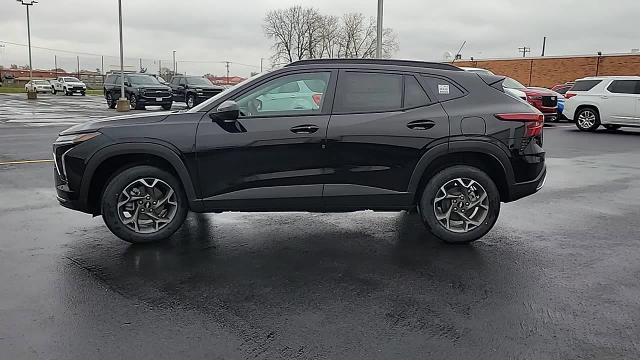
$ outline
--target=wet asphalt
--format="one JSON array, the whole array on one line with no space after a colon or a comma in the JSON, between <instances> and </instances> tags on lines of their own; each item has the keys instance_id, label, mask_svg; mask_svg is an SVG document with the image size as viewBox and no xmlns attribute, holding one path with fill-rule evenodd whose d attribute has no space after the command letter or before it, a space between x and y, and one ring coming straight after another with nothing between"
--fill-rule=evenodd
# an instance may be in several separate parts
<instances>
[{"instance_id":1,"label":"wet asphalt","mask_svg":"<svg viewBox=\"0 0 640 360\"><path fill-rule=\"evenodd\" d=\"M185 225L166 243L143 246L132 246L111 235L100 219L59 207L54 197L51 164L0 165L0 359L116 359L120 358L181 359L638 359L640 353L640 130L579 134L571 124L563 123L545 128L545 148L548 153L549 178L544 189L537 195L503 206L498 224L486 237L470 246L448 246L430 237L415 214L403 212L374 213L369 211L335 214L285 213L254 213L190 214ZM50 158L50 143L64 126L8 122L6 99L0 94L0 161ZM65 118L67 112L59 111L52 119Z\"/></svg>"}]
</instances>

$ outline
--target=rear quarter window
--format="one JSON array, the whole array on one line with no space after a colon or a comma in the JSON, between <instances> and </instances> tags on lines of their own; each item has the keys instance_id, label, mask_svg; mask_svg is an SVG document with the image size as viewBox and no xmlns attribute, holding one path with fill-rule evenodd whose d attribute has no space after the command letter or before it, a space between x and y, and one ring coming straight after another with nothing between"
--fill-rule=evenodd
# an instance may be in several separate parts
<instances>
[{"instance_id":1,"label":"rear quarter window","mask_svg":"<svg viewBox=\"0 0 640 360\"><path fill-rule=\"evenodd\" d=\"M423 80L425 84L431 92L431 93L435 95L438 101L445 101L450 100L464 96L465 93L456 85L453 82L443 78L439 78L427 76L423 76Z\"/></svg>"},{"instance_id":2,"label":"rear quarter window","mask_svg":"<svg viewBox=\"0 0 640 360\"><path fill-rule=\"evenodd\" d=\"M597 85L603 81L601 80L579 80L571 87L570 91L589 91L595 87Z\"/></svg>"}]
</instances>

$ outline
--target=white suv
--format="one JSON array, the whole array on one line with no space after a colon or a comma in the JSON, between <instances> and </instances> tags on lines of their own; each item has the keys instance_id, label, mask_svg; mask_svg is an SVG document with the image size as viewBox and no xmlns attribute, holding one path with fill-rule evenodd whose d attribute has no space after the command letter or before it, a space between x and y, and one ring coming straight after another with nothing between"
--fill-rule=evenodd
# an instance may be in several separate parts
<instances>
[{"instance_id":1,"label":"white suv","mask_svg":"<svg viewBox=\"0 0 640 360\"><path fill-rule=\"evenodd\" d=\"M624 126L629 127L640 127L640 76L617 76L615 77L590 77L577 80L575 84L566 94L566 101L563 113L568 119L574 119L578 128L583 131L594 131L601 125L610 130L614 130Z\"/></svg>"}]
</instances>

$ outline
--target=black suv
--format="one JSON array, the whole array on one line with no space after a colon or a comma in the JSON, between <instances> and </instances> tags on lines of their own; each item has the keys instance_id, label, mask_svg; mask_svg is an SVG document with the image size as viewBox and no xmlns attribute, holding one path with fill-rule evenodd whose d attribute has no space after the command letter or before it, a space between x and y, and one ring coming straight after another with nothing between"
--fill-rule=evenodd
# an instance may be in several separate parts
<instances>
[{"instance_id":1,"label":"black suv","mask_svg":"<svg viewBox=\"0 0 640 360\"><path fill-rule=\"evenodd\" d=\"M206 100L222 92L224 88L213 84L210 80L204 77L177 75L172 77L169 86L171 87L173 95L173 100L177 102L185 102L189 109Z\"/></svg>"},{"instance_id":2,"label":"black suv","mask_svg":"<svg viewBox=\"0 0 640 360\"><path fill-rule=\"evenodd\" d=\"M502 203L513 201L536 192L542 187L546 176L545 155L542 146L543 115L535 108L504 93L501 77L470 73L448 64L390 60L308 60L296 62L238 85L183 113L128 116L92 121L64 130L54 144L56 192L61 205L97 216L101 214L110 231L129 242L148 242L167 238L181 226L188 211L201 212L241 211L292 211L341 212L367 209L389 211L417 209L429 231L446 242L460 243L478 240L494 226Z\"/></svg>"},{"instance_id":3,"label":"black suv","mask_svg":"<svg viewBox=\"0 0 640 360\"><path fill-rule=\"evenodd\" d=\"M125 95L130 102L131 109L144 109L148 105L159 105L166 110L170 110L173 102L170 87L163 85L153 76L146 74L131 73L127 74L124 74ZM108 107L112 109L116 107L117 100L121 97L121 74L117 73L111 73L106 76L104 83L104 94Z\"/></svg>"}]
</instances>

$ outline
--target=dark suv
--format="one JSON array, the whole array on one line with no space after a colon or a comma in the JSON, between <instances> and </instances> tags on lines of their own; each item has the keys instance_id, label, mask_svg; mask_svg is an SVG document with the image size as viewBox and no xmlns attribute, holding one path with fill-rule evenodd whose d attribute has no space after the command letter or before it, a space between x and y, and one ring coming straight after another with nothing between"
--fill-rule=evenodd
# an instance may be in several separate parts
<instances>
[{"instance_id":1,"label":"dark suv","mask_svg":"<svg viewBox=\"0 0 640 360\"><path fill-rule=\"evenodd\" d=\"M142 110L148 105L159 105L166 110L170 110L173 102L170 87L163 85L153 76L147 74L127 73L124 74L125 95L129 101L132 109ZM111 73L106 76L104 83L104 94L108 107L112 109L116 107L116 104L121 95L121 75L118 73Z\"/></svg>"},{"instance_id":2,"label":"dark suv","mask_svg":"<svg viewBox=\"0 0 640 360\"><path fill-rule=\"evenodd\" d=\"M177 102L185 102L189 109L204 101L218 94L224 90L224 88L219 86L213 85L210 80L204 77L177 75L172 77L169 85L172 89L173 96L173 100Z\"/></svg>"},{"instance_id":3,"label":"dark suv","mask_svg":"<svg viewBox=\"0 0 640 360\"><path fill-rule=\"evenodd\" d=\"M530 105L503 93L502 77L470 73L448 64L390 60L308 60L296 62L237 85L186 112L118 117L84 123L62 132L53 146L55 158L55 183L60 204L67 207L102 217L111 232L129 242L148 242L167 238L181 226L188 211L201 212L241 211L291 211L342 212L368 209L384 211L417 210L430 232L446 242L461 243L478 240L494 226L502 203L513 201L538 191L546 178L545 154L542 148L543 115Z\"/></svg>"}]
</instances>

